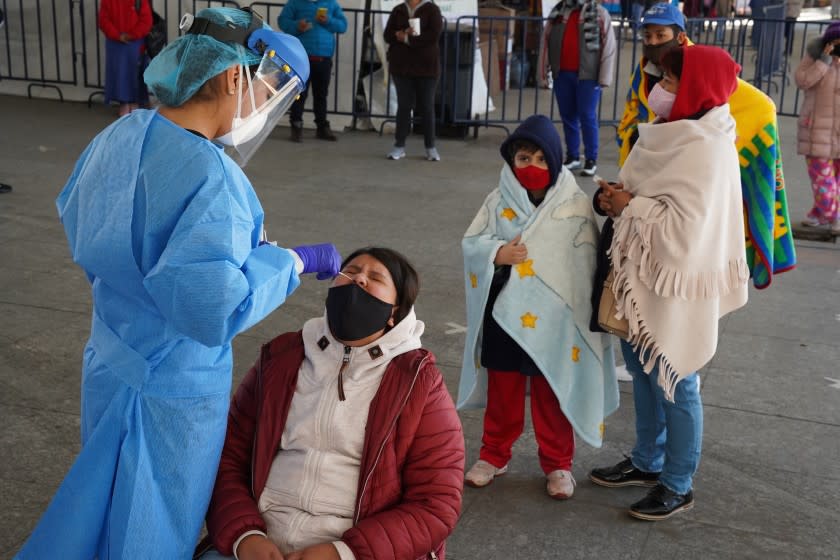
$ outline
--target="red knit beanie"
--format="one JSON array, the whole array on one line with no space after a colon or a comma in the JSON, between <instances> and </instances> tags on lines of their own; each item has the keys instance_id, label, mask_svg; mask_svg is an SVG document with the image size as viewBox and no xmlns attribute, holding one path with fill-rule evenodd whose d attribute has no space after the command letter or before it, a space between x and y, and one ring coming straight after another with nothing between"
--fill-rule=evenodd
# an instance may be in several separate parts
<instances>
[{"instance_id":1,"label":"red knit beanie","mask_svg":"<svg viewBox=\"0 0 840 560\"><path fill-rule=\"evenodd\" d=\"M737 87L737 78L741 68L732 58L726 50L716 47L696 45L683 48L683 64L676 99L667 121L673 121L690 117L726 103Z\"/></svg>"}]
</instances>

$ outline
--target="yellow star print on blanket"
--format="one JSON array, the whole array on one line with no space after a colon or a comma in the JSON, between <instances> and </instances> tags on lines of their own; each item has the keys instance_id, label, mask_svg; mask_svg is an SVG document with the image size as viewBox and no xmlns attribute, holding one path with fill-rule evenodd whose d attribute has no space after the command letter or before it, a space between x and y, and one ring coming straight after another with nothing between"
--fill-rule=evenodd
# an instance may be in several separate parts
<instances>
[{"instance_id":1,"label":"yellow star print on blanket","mask_svg":"<svg viewBox=\"0 0 840 560\"><path fill-rule=\"evenodd\" d=\"M535 329L537 321L539 317L534 315L527 311L521 318L523 328L530 328Z\"/></svg>"},{"instance_id":2,"label":"yellow star print on blanket","mask_svg":"<svg viewBox=\"0 0 840 560\"><path fill-rule=\"evenodd\" d=\"M532 268L533 263L533 259L529 259L515 266L520 278L528 276L535 276L535 273Z\"/></svg>"},{"instance_id":3,"label":"yellow star print on blanket","mask_svg":"<svg viewBox=\"0 0 840 560\"><path fill-rule=\"evenodd\" d=\"M505 218L511 221L518 216L517 215L516 213L512 208L508 207L503 209L501 213L501 217Z\"/></svg>"}]
</instances>

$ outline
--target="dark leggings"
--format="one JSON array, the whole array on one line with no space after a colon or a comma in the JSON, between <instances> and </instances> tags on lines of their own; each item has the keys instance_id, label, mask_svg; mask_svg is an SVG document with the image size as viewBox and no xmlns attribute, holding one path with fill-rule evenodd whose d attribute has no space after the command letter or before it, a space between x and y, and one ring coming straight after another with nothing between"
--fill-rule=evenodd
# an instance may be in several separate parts
<instances>
[{"instance_id":1,"label":"dark leggings","mask_svg":"<svg viewBox=\"0 0 840 560\"><path fill-rule=\"evenodd\" d=\"M426 148L431 148L435 146L435 120L434 97L437 80L435 77L415 77L392 75L392 79L396 88L398 105L396 121L395 146L404 147L411 127L411 111L416 108L423 118L424 143Z\"/></svg>"},{"instance_id":2,"label":"dark leggings","mask_svg":"<svg viewBox=\"0 0 840 560\"><path fill-rule=\"evenodd\" d=\"M313 93L313 109L316 125L322 127L328 124L327 115L328 94L332 67L332 59L328 58L310 59L310 75L304 90L290 108L290 123L295 126L302 126L304 107L310 87Z\"/></svg>"}]
</instances>

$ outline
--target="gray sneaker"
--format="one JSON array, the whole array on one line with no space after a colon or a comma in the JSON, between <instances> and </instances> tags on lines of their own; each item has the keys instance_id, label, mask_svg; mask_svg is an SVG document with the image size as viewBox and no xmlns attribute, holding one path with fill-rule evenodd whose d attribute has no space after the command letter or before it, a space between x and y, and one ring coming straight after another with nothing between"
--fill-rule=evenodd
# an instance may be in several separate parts
<instances>
[{"instance_id":1,"label":"gray sneaker","mask_svg":"<svg viewBox=\"0 0 840 560\"><path fill-rule=\"evenodd\" d=\"M432 148L426 148L426 159L429 161L440 161L440 156L438 152L435 147L430 147Z\"/></svg>"},{"instance_id":2,"label":"gray sneaker","mask_svg":"<svg viewBox=\"0 0 840 560\"><path fill-rule=\"evenodd\" d=\"M402 158L406 155L404 147L399 147L395 146L387 155L387 158L393 160L398 160Z\"/></svg>"}]
</instances>

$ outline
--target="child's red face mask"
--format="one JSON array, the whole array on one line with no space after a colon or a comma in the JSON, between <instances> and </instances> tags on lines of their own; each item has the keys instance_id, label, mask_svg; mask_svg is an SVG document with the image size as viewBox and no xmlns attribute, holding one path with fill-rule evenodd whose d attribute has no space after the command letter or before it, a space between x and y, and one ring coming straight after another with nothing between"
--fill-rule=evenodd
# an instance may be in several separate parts
<instances>
[{"instance_id":1,"label":"child's red face mask","mask_svg":"<svg viewBox=\"0 0 840 560\"><path fill-rule=\"evenodd\" d=\"M514 173L521 185L528 190L541 190L548 187L549 177L549 171L533 165L523 167L518 167L514 168Z\"/></svg>"},{"instance_id":2,"label":"child's red face mask","mask_svg":"<svg viewBox=\"0 0 840 560\"><path fill-rule=\"evenodd\" d=\"M519 182L526 190L541 190L549 187L550 176L548 166L544 154L542 150L530 153L525 150L518 150L513 159L513 171Z\"/></svg>"}]
</instances>

